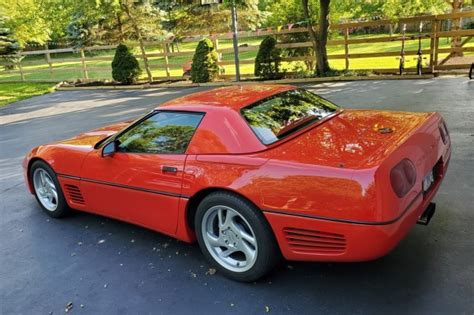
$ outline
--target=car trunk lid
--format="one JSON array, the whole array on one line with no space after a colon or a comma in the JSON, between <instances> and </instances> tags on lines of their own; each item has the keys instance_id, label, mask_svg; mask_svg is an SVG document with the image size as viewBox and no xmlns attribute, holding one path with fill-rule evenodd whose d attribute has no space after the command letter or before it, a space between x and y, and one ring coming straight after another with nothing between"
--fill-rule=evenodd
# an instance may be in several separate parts
<instances>
[{"instance_id":1,"label":"car trunk lid","mask_svg":"<svg viewBox=\"0 0 474 315\"><path fill-rule=\"evenodd\" d=\"M298 136L275 147L272 152L283 159L291 159L302 163L358 169L372 167L378 165L392 152L399 146L420 126L427 120L431 113L414 113L367 110L345 110L338 115L319 125L309 129Z\"/></svg>"}]
</instances>

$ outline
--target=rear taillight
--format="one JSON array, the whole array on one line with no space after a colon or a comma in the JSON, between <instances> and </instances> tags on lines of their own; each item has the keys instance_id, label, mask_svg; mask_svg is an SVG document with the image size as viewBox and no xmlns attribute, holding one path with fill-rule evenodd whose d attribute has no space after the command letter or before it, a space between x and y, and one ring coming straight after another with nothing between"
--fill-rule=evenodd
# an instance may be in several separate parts
<instances>
[{"instance_id":1,"label":"rear taillight","mask_svg":"<svg viewBox=\"0 0 474 315\"><path fill-rule=\"evenodd\" d=\"M447 128L447 127L444 121L442 121L439 126L439 130L443 143L446 144L448 139L449 135Z\"/></svg>"},{"instance_id":2,"label":"rear taillight","mask_svg":"<svg viewBox=\"0 0 474 315\"><path fill-rule=\"evenodd\" d=\"M390 177L392 187L397 196L401 198L407 194L414 185L416 180L416 170L414 164L408 159L404 159L400 162L391 170Z\"/></svg>"}]
</instances>

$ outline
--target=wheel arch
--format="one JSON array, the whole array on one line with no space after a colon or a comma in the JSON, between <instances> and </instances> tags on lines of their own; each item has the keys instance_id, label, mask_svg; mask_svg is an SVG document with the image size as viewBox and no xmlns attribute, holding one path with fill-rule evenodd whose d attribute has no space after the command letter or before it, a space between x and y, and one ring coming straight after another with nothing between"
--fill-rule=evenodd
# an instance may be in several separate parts
<instances>
[{"instance_id":1,"label":"wheel arch","mask_svg":"<svg viewBox=\"0 0 474 315\"><path fill-rule=\"evenodd\" d=\"M186 223L189 228L194 232L194 220L197 209L200 203L208 196L213 193L218 192L226 192L242 198L251 204L257 209L261 210L253 201L244 195L234 190L228 188L220 187L208 187L197 192L189 198L186 208Z\"/></svg>"},{"instance_id":2,"label":"wheel arch","mask_svg":"<svg viewBox=\"0 0 474 315\"><path fill-rule=\"evenodd\" d=\"M27 179L27 183L31 193L34 193L34 190L33 185L31 181L31 168L33 164L37 161L40 161L46 164L47 165L54 171L54 170L51 165L47 161L42 158L38 157L32 157L28 162L26 170Z\"/></svg>"}]
</instances>

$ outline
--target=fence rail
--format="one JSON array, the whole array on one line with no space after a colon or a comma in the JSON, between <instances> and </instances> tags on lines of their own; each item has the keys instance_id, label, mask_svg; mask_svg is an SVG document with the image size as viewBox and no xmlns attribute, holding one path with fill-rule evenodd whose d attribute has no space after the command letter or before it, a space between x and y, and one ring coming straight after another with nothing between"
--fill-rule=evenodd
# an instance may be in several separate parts
<instances>
[{"instance_id":1,"label":"fence rail","mask_svg":"<svg viewBox=\"0 0 474 315\"><path fill-rule=\"evenodd\" d=\"M423 49L423 54L429 57L429 65L423 72L432 72L450 69L466 69L469 64L446 65L447 61L458 53L474 52L474 47L464 47L474 36L474 29L441 30L441 22L448 20L464 18L474 18L474 11L439 15L428 15L404 18L396 20L381 20L345 23L331 25L331 29L340 32L344 37L340 39L332 39L327 42L327 46L344 46L344 54L331 54L327 57L331 60L344 60L344 69L350 69L351 60L368 58L395 57L400 55L400 51L366 52L351 52L351 45L370 44L419 40L430 40L429 49ZM20 74L21 81L37 81L26 76L36 73L48 73L52 81L55 72L72 71L82 74L80 78L89 81L89 73L95 71L104 71L104 68L91 63L112 61L114 55L100 56L86 56L86 52L95 52L115 49L115 45L85 47L79 50L72 48L47 49L32 51L23 51L14 57L26 57L40 55L44 55L45 59L25 63L20 60L18 64L18 70L8 70L0 71L0 78L5 74ZM157 48L162 52L152 52L134 55L137 59L150 58L160 58L160 64L151 65L150 70L163 70L167 75L153 77L154 80L170 80L183 78L180 76L172 75L171 68L182 67L182 63L173 62L173 57L186 57L190 61L195 51L173 51L173 40L165 40L153 42L145 42L145 48ZM397 35L362 38L351 38L351 30L370 27L407 23L418 23L428 21L431 25L431 29L420 34L403 36ZM214 34L206 36L198 36L183 38L180 42L196 42L206 37L212 39L220 56L218 64L222 66L234 65L234 60L223 60L222 56L234 53L233 48L219 48L219 40L227 40L231 38L231 34ZM289 29L250 31L239 32L239 38L252 38L270 35L276 36L308 32L307 26ZM439 44L440 38L452 38L464 38L460 47L440 48ZM300 42L285 42L277 44L278 48L290 49L312 47L312 43L308 41ZM296 56L283 58L283 62L308 61L315 59L310 56ZM258 50L260 45L249 45L239 48L239 54ZM65 53L79 54L79 58L53 58L52 54L63 54ZM240 64L245 65L254 63L254 59L241 59ZM404 55L413 56L418 52L414 50L407 50ZM397 68L375 69L379 71L394 72ZM440 61L440 54L448 54L445 58ZM69 62L75 66L65 68ZM221 75L226 78L232 75Z\"/></svg>"}]
</instances>

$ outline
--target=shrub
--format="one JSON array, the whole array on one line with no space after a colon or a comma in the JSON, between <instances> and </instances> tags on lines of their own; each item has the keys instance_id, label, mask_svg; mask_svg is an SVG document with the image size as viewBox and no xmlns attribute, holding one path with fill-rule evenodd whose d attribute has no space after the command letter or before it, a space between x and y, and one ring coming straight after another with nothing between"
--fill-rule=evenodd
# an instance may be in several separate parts
<instances>
[{"instance_id":1,"label":"shrub","mask_svg":"<svg viewBox=\"0 0 474 315\"><path fill-rule=\"evenodd\" d=\"M196 83L209 82L215 79L219 72L219 68L217 64L218 56L213 44L211 40L206 38L200 41L197 46L196 50L193 57L193 61L191 69L191 80Z\"/></svg>"},{"instance_id":2,"label":"shrub","mask_svg":"<svg viewBox=\"0 0 474 315\"><path fill-rule=\"evenodd\" d=\"M130 51L128 47L123 44L119 44L116 49L115 55L112 64L112 75L113 79L120 82L124 84L129 84L134 83L141 73L141 69L137 60Z\"/></svg>"},{"instance_id":3,"label":"shrub","mask_svg":"<svg viewBox=\"0 0 474 315\"><path fill-rule=\"evenodd\" d=\"M277 41L273 37L267 36L262 41L260 45L258 53L255 60L255 75L264 79L279 79L284 75L280 71L281 53L280 49L276 48Z\"/></svg>"}]
</instances>

